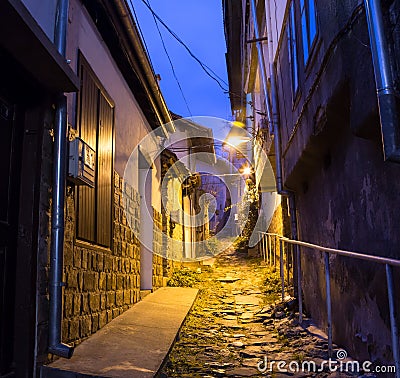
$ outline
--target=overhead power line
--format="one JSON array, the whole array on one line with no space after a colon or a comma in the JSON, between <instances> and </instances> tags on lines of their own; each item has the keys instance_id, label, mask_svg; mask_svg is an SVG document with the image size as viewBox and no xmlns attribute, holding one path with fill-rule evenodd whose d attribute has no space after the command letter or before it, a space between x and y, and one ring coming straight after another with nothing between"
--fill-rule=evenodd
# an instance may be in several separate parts
<instances>
[{"instance_id":1,"label":"overhead power line","mask_svg":"<svg viewBox=\"0 0 400 378\"><path fill-rule=\"evenodd\" d=\"M173 63L167 49L165 44L164 39L160 30L157 19L154 14L153 12L152 14L153 18L159 35L161 40L162 45L168 60L171 67L172 72L177 84L187 109L190 116L191 117L193 117L186 98L179 80L178 79ZM149 0L146 1L148 2L145 2L146 5L151 8Z\"/></svg>"},{"instance_id":2,"label":"overhead power line","mask_svg":"<svg viewBox=\"0 0 400 378\"><path fill-rule=\"evenodd\" d=\"M165 28L182 46L186 49L189 54L201 67L206 74L217 83L220 88L226 93L230 91L224 86L229 86L227 82L223 79L213 70L207 65L200 60L174 31L163 21L161 17L157 15L150 5L145 0L141 0L149 10L152 14Z\"/></svg>"},{"instance_id":3,"label":"overhead power line","mask_svg":"<svg viewBox=\"0 0 400 378\"><path fill-rule=\"evenodd\" d=\"M235 92L229 90L229 84L222 78L212 69L208 65L203 62L195 55L184 41L173 31L159 15L155 12L149 3L145 0L141 0L143 3L153 15L153 18L162 24L165 29L186 49L189 54L200 66L207 76L214 80L223 92L223 93L233 97L242 98L243 96ZM157 23L156 23L158 31L162 40L162 43L167 54L170 64L172 62L166 50L164 42L160 31ZM132 0L129 0L136 19L137 24L139 25L133 5ZM250 101L244 102L248 104L257 111L260 111L257 109L255 109L254 104ZM139 26L139 30L142 38L144 41L144 38ZM177 80L176 74L173 68L173 73L176 80ZM181 86L178 84L180 88L182 95L184 96ZM146 51L149 56L149 52L145 44ZM184 100L187 106L186 100Z\"/></svg>"}]
</instances>

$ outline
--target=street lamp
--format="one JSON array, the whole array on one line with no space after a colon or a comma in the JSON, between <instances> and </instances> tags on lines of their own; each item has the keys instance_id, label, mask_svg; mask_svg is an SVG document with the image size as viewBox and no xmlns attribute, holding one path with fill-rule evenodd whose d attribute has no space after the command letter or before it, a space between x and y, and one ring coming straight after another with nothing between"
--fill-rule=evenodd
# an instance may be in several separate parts
<instances>
[{"instance_id":1,"label":"street lamp","mask_svg":"<svg viewBox=\"0 0 400 378\"><path fill-rule=\"evenodd\" d=\"M244 124L234 121L236 122L232 122L232 125L230 130L228 134L225 139L226 143L234 147L238 147L240 144L249 142L251 139L249 134L245 128Z\"/></svg>"}]
</instances>

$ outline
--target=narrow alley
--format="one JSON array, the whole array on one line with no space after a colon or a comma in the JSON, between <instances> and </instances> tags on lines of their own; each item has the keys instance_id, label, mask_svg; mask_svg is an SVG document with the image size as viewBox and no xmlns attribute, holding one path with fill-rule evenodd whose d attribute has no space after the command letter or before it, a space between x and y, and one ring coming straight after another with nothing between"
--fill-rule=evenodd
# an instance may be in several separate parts
<instances>
[{"instance_id":1,"label":"narrow alley","mask_svg":"<svg viewBox=\"0 0 400 378\"><path fill-rule=\"evenodd\" d=\"M0 345L0 378L108 378L351 377L400 378L400 9L399 0L0 0Z\"/></svg>"},{"instance_id":2,"label":"narrow alley","mask_svg":"<svg viewBox=\"0 0 400 378\"><path fill-rule=\"evenodd\" d=\"M259 377L263 376L284 377L290 376L303 377L341 377L354 376L343 372L339 375L331 372L321 364L328 359L328 348L326 335L311 324L309 319L304 319L302 328L298 324L296 316L296 300L287 296L283 305L280 299L280 274L258 257L248 257L247 253L239 252L231 248L216 257L214 261L198 270L185 269L178 271L172 282L173 285L189 285L200 289L198 297L178 336L177 341L169 355L160 377L180 377L184 378L199 377ZM279 372L272 364L272 371L268 371L271 360L293 362L289 370L288 365ZM314 367L307 364L309 371L300 371L304 361L314 361Z\"/></svg>"}]
</instances>

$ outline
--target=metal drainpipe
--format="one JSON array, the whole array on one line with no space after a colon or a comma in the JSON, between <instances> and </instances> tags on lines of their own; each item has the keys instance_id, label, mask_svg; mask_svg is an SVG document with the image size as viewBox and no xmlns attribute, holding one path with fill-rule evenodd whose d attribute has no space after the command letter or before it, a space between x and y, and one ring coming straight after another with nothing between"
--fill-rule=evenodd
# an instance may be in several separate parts
<instances>
[{"instance_id":1,"label":"metal drainpipe","mask_svg":"<svg viewBox=\"0 0 400 378\"><path fill-rule=\"evenodd\" d=\"M400 162L400 140L398 112L398 101L394 86L394 81L392 75L387 43L385 33L380 0L364 0L368 27L375 78L379 109L383 147L384 159L396 162Z\"/></svg>"},{"instance_id":2,"label":"metal drainpipe","mask_svg":"<svg viewBox=\"0 0 400 378\"><path fill-rule=\"evenodd\" d=\"M62 303L63 269L64 227L64 206L65 200L66 178L67 118L67 109L66 98L64 94L60 94L57 100L55 117L53 171L52 206L51 229L50 273L49 294L50 292L49 329L49 352L58 356L66 358L71 358L74 348L61 342ZM66 43L66 31L68 19L68 0L58 0L56 14L56 20L54 42L60 54L65 57Z\"/></svg>"},{"instance_id":3,"label":"metal drainpipe","mask_svg":"<svg viewBox=\"0 0 400 378\"><path fill-rule=\"evenodd\" d=\"M291 236L294 240L298 240L297 223L297 216L295 202L295 196L294 192L283 189L281 153L281 145L278 106L277 102L276 75L273 56L273 44L270 5L270 1L266 0L266 12L267 30L268 44L269 64L271 91L271 106L268 99L267 72L265 62L262 43L258 24L255 0L251 0L250 3L253 22L254 26L254 30L260 70L262 86L265 96L265 102L267 110L267 115L269 122L272 126L274 135L275 159L276 163L276 178L277 194L288 197L291 222ZM298 247L296 247L296 262L297 278L299 310L299 321L302 322L302 302L301 279L300 252Z\"/></svg>"}]
</instances>

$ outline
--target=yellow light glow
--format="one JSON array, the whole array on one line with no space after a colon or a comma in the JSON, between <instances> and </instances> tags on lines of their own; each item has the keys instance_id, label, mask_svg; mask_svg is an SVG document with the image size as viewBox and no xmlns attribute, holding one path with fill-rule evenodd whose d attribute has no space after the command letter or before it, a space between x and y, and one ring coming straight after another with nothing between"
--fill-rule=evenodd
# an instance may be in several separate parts
<instances>
[{"instance_id":1,"label":"yellow light glow","mask_svg":"<svg viewBox=\"0 0 400 378\"><path fill-rule=\"evenodd\" d=\"M243 143L249 142L250 138L246 137L234 136L228 138L227 143L235 147L236 147Z\"/></svg>"},{"instance_id":2,"label":"yellow light glow","mask_svg":"<svg viewBox=\"0 0 400 378\"><path fill-rule=\"evenodd\" d=\"M243 170L243 174L246 175L250 175L252 170L251 171L251 167L247 167L249 166L245 167Z\"/></svg>"}]
</instances>

